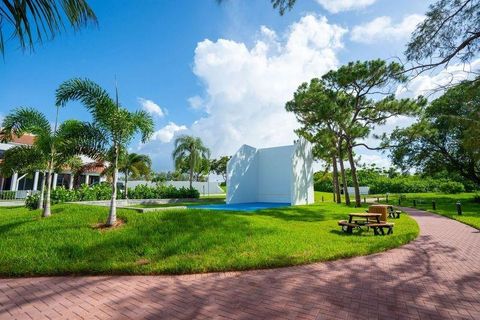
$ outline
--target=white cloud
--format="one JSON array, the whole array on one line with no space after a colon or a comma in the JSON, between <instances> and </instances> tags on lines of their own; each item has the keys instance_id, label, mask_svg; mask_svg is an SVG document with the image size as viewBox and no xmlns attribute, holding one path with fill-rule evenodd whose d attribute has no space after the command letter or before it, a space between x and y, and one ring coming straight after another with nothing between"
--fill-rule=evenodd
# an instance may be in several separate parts
<instances>
[{"instance_id":1,"label":"white cloud","mask_svg":"<svg viewBox=\"0 0 480 320\"><path fill-rule=\"evenodd\" d=\"M171 142L177 132L187 130L187 127L184 125L180 125L180 126L172 122L168 122L170 123L157 131L155 131L152 137L152 140L156 140L161 142L163 143L167 143Z\"/></svg>"},{"instance_id":2,"label":"white cloud","mask_svg":"<svg viewBox=\"0 0 480 320\"><path fill-rule=\"evenodd\" d=\"M376 2L376 0L315 0L328 11L332 13L337 13L339 12L360 9L364 8Z\"/></svg>"},{"instance_id":3,"label":"white cloud","mask_svg":"<svg viewBox=\"0 0 480 320\"><path fill-rule=\"evenodd\" d=\"M383 168L387 168L391 167L391 161L387 156L379 154L358 154L359 156L359 164L365 164L367 165L374 164L378 167ZM347 164L346 165L347 167L351 167Z\"/></svg>"},{"instance_id":4,"label":"white cloud","mask_svg":"<svg viewBox=\"0 0 480 320\"><path fill-rule=\"evenodd\" d=\"M469 64L460 63L451 65L436 74L432 74L424 73L416 77L406 85L399 86L397 89L396 94L401 97L415 97L421 95L426 96L431 99L436 97L443 93L444 89L449 87L464 80L469 79L477 75L480 70L480 58L473 61Z\"/></svg>"},{"instance_id":5,"label":"white cloud","mask_svg":"<svg viewBox=\"0 0 480 320\"><path fill-rule=\"evenodd\" d=\"M187 100L192 108L196 110L198 110L202 108L204 104L204 100L199 96L197 95L189 98Z\"/></svg>"},{"instance_id":6,"label":"white cloud","mask_svg":"<svg viewBox=\"0 0 480 320\"><path fill-rule=\"evenodd\" d=\"M355 26L352 30L351 35L351 40L356 42L365 43L374 43L378 41L388 41L392 42L407 39L416 27L425 17L417 14L413 14L404 17L402 21L397 24L393 24L391 17L383 16L377 18L367 23Z\"/></svg>"},{"instance_id":7,"label":"white cloud","mask_svg":"<svg viewBox=\"0 0 480 320\"><path fill-rule=\"evenodd\" d=\"M133 152L141 153L149 155L152 160L154 170L172 170L173 166L173 162L171 156L173 148L173 140L177 134L185 132L188 128L184 125L178 125L173 122L169 122L168 124L154 133L150 141L144 144L142 143L138 144Z\"/></svg>"},{"instance_id":8,"label":"white cloud","mask_svg":"<svg viewBox=\"0 0 480 320\"><path fill-rule=\"evenodd\" d=\"M142 107L142 109L153 115L155 115L159 117L164 117L166 113L159 105L154 102L154 101L139 97L137 100Z\"/></svg>"},{"instance_id":9,"label":"white cloud","mask_svg":"<svg viewBox=\"0 0 480 320\"><path fill-rule=\"evenodd\" d=\"M200 136L211 149L214 157L223 154L232 154L244 143L259 147L291 144L295 137L293 130L298 126L294 115L285 111L285 102L293 98L293 93L300 84L337 67L338 63L336 54L343 46L341 40L346 30L336 25L329 24L326 18L307 15L289 27L285 35L279 36L272 30L262 26L259 38L250 49L245 43L222 39L214 42L208 39L198 43L195 51L194 72L205 85L205 108L207 115L196 121L191 128L193 134Z\"/></svg>"}]
</instances>

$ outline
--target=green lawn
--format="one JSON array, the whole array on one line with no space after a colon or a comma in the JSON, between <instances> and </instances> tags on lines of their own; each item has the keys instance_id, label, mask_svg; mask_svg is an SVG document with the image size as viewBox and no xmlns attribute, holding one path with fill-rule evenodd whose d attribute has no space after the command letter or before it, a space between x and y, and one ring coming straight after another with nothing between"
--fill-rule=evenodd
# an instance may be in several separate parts
<instances>
[{"instance_id":1,"label":"green lawn","mask_svg":"<svg viewBox=\"0 0 480 320\"><path fill-rule=\"evenodd\" d=\"M406 199L401 201L401 206L413 207L413 200L416 200L417 208L437 213L444 216L457 220L474 227L480 230L480 203L474 202L475 193L448 194L440 193L419 193L415 194L403 194ZM398 206L398 195L390 194L388 202ZM458 216L456 209L456 203L457 201L461 202L463 214ZM436 201L436 210L433 210L432 201ZM380 195L381 199L381 202L385 203L384 199L385 195Z\"/></svg>"},{"instance_id":2,"label":"green lawn","mask_svg":"<svg viewBox=\"0 0 480 320\"><path fill-rule=\"evenodd\" d=\"M143 204L133 205L130 207L141 208L154 208L165 207L186 206L194 205L211 204L221 204L225 203L225 197L223 196L208 196L200 198L198 201L182 201L173 203L159 204Z\"/></svg>"},{"instance_id":3,"label":"green lawn","mask_svg":"<svg viewBox=\"0 0 480 320\"><path fill-rule=\"evenodd\" d=\"M267 210L256 212L229 212L198 210L171 210L141 213L126 209L118 210L118 217L126 222L121 228L105 231L92 228L96 223L104 221L109 208L68 204L54 205L52 218L39 219L40 211L29 211L24 208L0 208L0 276L56 275L69 274L175 274L212 271L239 270L285 266L368 254L399 246L415 238L419 231L416 222L405 214L396 222L394 235L374 236L372 231L350 235L341 232L336 220L346 218L347 213L361 210L325 202L317 205Z\"/></svg>"}]
</instances>

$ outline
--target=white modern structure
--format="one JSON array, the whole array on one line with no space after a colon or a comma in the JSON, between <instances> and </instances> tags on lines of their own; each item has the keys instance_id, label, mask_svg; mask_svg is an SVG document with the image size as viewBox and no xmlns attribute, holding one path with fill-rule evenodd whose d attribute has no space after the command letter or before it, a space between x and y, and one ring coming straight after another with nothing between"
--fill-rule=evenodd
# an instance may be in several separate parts
<instances>
[{"instance_id":1,"label":"white modern structure","mask_svg":"<svg viewBox=\"0 0 480 320\"><path fill-rule=\"evenodd\" d=\"M294 205L310 204L314 202L313 177L313 161L311 144L302 138L293 144L295 145L258 149L248 145L243 145L229 161L227 167L227 204L262 202L275 203L287 203Z\"/></svg>"}]
</instances>

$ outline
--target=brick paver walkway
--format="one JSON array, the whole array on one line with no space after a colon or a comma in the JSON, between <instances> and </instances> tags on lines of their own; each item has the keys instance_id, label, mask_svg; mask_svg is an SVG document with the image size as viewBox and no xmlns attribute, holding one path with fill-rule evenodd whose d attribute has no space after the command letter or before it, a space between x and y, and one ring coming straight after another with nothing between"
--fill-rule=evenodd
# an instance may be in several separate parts
<instances>
[{"instance_id":1,"label":"brick paver walkway","mask_svg":"<svg viewBox=\"0 0 480 320\"><path fill-rule=\"evenodd\" d=\"M156 319L228 318L243 319L480 319L480 234L478 230L440 216L408 209L420 225L421 233L418 239L405 246L383 253L343 260L279 269L245 272L179 276L131 276L81 277L50 277L0 280L0 319L97 319L139 319L143 318Z\"/></svg>"}]
</instances>

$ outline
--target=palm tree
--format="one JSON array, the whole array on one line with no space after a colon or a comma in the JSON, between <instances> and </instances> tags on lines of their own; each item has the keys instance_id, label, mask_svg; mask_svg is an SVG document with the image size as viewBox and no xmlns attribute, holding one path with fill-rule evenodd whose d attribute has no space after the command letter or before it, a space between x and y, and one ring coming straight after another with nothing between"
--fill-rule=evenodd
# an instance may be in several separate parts
<instances>
[{"instance_id":1,"label":"palm tree","mask_svg":"<svg viewBox=\"0 0 480 320\"><path fill-rule=\"evenodd\" d=\"M192 183L194 175L194 172L198 169L202 162L202 159L208 159L210 155L209 149L205 146L200 138L186 135L183 135L175 139L174 150L172 154L176 169L180 169L185 162L187 162L189 166L189 176L190 188L192 188Z\"/></svg>"},{"instance_id":2,"label":"palm tree","mask_svg":"<svg viewBox=\"0 0 480 320\"><path fill-rule=\"evenodd\" d=\"M32 108L18 108L6 116L2 123L2 141L11 141L14 136L20 137L22 135L27 133L35 135L34 145L30 146L17 146L11 149L9 154L6 155L3 170L14 171L21 168L30 169L34 168L39 169L46 169L47 173L46 182L46 194L43 207L42 217L47 217L51 215L51 205L50 200L53 172L54 168L67 163L73 157L77 155L82 154L93 157L98 157L103 149L103 137L101 132L88 123L74 120L67 120L58 127L58 108L55 123L53 129L44 114Z\"/></svg>"},{"instance_id":3,"label":"palm tree","mask_svg":"<svg viewBox=\"0 0 480 320\"><path fill-rule=\"evenodd\" d=\"M124 187L125 197L128 198L128 190L127 186L128 182L128 178L131 174L133 178L144 177L148 177L151 172L151 160L149 156L135 153L131 153L129 154L124 154L120 157L119 162L118 170L124 174Z\"/></svg>"},{"instance_id":4,"label":"palm tree","mask_svg":"<svg viewBox=\"0 0 480 320\"><path fill-rule=\"evenodd\" d=\"M50 39L64 29L64 22L65 18L72 27L76 30L84 26L89 22L97 23L97 19L94 13L85 0L2 0L0 3L0 53L4 55L4 37L3 28L10 30L14 30L12 36L18 39L20 46L24 49L28 47L33 49L35 42L42 42L43 39Z\"/></svg>"},{"instance_id":5,"label":"palm tree","mask_svg":"<svg viewBox=\"0 0 480 320\"><path fill-rule=\"evenodd\" d=\"M109 215L105 226L112 226L116 224L116 206L118 173L120 152L125 149L127 144L133 139L136 133L140 133L142 142L146 142L153 133L154 126L152 117L146 112L142 110L141 111L131 112L121 106L118 101L118 92L116 92L115 100L111 98L107 92L97 84L87 79L75 78L62 83L56 92L56 106L65 106L68 101L78 101L82 103L92 115L94 125L103 132L104 136L108 142L109 148L113 153L111 165L113 174L112 189L112 194Z\"/></svg>"},{"instance_id":6,"label":"palm tree","mask_svg":"<svg viewBox=\"0 0 480 320\"><path fill-rule=\"evenodd\" d=\"M44 205L45 184L48 158L36 144L32 146L19 145L6 150L3 156L3 160L0 164L0 171L3 176L9 176L15 172L23 174L31 174L38 170L38 171L42 173L42 177L40 191L40 195L38 205L38 209L42 209Z\"/></svg>"}]
</instances>

